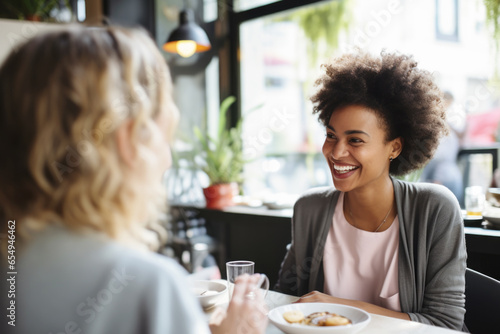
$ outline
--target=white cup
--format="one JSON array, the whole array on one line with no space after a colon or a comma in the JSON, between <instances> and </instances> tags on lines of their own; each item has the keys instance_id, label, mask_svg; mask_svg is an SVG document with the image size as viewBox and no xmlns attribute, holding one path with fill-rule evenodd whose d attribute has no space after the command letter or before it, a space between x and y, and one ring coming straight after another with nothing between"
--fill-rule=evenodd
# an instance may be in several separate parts
<instances>
[{"instance_id":1,"label":"white cup","mask_svg":"<svg viewBox=\"0 0 500 334\"><path fill-rule=\"evenodd\" d=\"M245 261L241 260L239 261L232 261L226 263L227 275L228 286L229 300L231 300L234 288L234 283L237 277L244 274L254 275L254 269L255 263L251 261ZM264 297L269 289L269 280L265 274L260 274L261 278L257 286L262 289L264 289Z\"/></svg>"}]
</instances>

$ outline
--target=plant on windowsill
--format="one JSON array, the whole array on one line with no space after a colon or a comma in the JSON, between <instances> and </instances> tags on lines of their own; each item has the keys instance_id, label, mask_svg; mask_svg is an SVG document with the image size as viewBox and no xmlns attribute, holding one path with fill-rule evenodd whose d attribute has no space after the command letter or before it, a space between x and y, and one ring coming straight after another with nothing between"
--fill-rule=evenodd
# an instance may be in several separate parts
<instances>
[{"instance_id":1,"label":"plant on windowsill","mask_svg":"<svg viewBox=\"0 0 500 334\"><path fill-rule=\"evenodd\" d=\"M61 1L57 0L5 0L0 6L0 17L3 18L22 20L52 22L56 20L52 15L54 10L70 9L71 8L68 0Z\"/></svg>"},{"instance_id":2,"label":"plant on windowsill","mask_svg":"<svg viewBox=\"0 0 500 334\"><path fill-rule=\"evenodd\" d=\"M229 96L220 104L218 128L216 136L211 136L207 133L203 133L198 127L194 127L194 132L200 143L201 158L202 162L196 162L207 175L211 184L208 187L203 189L206 201L206 207L211 208L220 209L224 207L234 205L233 197L238 194L238 185L242 180L242 174L245 161L243 157L242 122L241 118L235 127L231 128L227 128L227 112L229 108L236 100L234 96Z\"/></svg>"}]
</instances>

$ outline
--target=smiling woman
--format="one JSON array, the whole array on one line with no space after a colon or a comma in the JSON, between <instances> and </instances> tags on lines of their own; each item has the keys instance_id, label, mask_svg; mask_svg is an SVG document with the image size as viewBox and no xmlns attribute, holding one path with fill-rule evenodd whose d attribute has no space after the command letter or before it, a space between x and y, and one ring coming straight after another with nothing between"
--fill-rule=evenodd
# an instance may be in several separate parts
<instances>
[{"instance_id":1,"label":"smiling woman","mask_svg":"<svg viewBox=\"0 0 500 334\"><path fill-rule=\"evenodd\" d=\"M466 254L460 208L456 199L448 189L439 185L408 183L395 179L391 175L401 175L422 167L432 156L442 135L446 133L441 91L437 88L430 73L419 68L411 56L381 52L379 57L359 51L343 55L324 67L326 73L317 80L318 92L311 98L314 108L327 132L322 151L331 171L334 187L313 189L301 197L294 206L292 243L283 263L277 288L284 292L301 296L298 302L329 302L355 306L372 313L457 329L463 327ZM440 277L448 277L445 283Z\"/></svg>"}]
</instances>

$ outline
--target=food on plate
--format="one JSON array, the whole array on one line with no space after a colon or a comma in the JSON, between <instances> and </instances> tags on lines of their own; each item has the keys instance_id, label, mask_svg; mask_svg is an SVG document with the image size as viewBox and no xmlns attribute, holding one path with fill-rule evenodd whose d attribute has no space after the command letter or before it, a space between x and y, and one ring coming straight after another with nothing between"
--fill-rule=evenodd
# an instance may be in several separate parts
<instances>
[{"instance_id":1,"label":"food on plate","mask_svg":"<svg viewBox=\"0 0 500 334\"><path fill-rule=\"evenodd\" d=\"M305 318L302 312L298 310L291 310L293 311L288 311L283 313L283 316L286 321L290 323L302 323L305 319Z\"/></svg>"},{"instance_id":2,"label":"food on plate","mask_svg":"<svg viewBox=\"0 0 500 334\"><path fill-rule=\"evenodd\" d=\"M300 310L292 310L283 313L283 318L289 323L294 324L299 324L313 326L342 326L352 324L351 320L343 316L334 313L326 312L316 312L312 313L305 317Z\"/></svg>"}]
</instances>

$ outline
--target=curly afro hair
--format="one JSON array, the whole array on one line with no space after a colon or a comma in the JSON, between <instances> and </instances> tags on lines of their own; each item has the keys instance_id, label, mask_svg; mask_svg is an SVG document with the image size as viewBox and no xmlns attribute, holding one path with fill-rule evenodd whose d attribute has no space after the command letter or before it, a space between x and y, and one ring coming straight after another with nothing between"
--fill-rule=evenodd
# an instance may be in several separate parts
<instances>
[{"instance_id":1,"label":"curly afro hair","mask_svg":"<svg viewBox=\"0 0 500 334\"><path fill-rule=\"evenodd\" d=\"M346 54L336 59L331 63L322 65L326 72L315 82L319 90L310 98L314 105L312 113L318 113L319 120L326 126L329 122L332 113L339 108L350 105L361 105L373 110L379 117L387 132L386 140L390 141L400 136L403 140L403 148L401 154L391 163L389 173L395 176L400 176L421 168L431 159L438 146L440 137L449 133L445 120L446 114L443 98L443 94L434 81L431 73L417 68L417 63L411 56L381 51L380 58L358 50L357 52Z\"/></svg>"}]
</instances>

